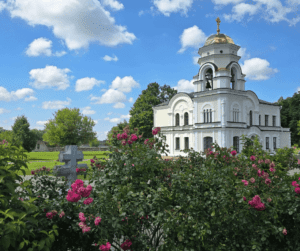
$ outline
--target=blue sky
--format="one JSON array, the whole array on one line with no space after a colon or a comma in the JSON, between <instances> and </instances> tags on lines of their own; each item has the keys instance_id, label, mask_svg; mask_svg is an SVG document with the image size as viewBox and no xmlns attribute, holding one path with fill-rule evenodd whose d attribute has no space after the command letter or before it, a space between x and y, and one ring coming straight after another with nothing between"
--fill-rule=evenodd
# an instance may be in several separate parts
<instances>
[{"instance_id":1,"label":"blue sky","mask_svg":"<svg viewBox=\"0 0 300 251\"><path fill-rule=\"evenodd\" d=\"M299 71L300 67L299 53L300 29L299 0L255 0L251 1L235 0L148 0L139 1L127 0L122 1L110 0L50 0L12 0L4 1L0 0L0 51L0 127L10 131L17 116L25 115L30 123L30 129L43 129L48 120L53 119L56 111L65 108L79 108L82 115L90 117L96 124L93 128L99 140L105 140L109 130L125 119L129 121L129 111L140 94L151 82L156 82L161 86L168 85L180 92L194 92L193 78L198 72L200 67L196 62L200 56L196 53L209 36L217 33L216 17L221 17L220 32L229 36L240 48L238 55L242 57L239 62L246 77L245 90L253 90L261 100L276 102L282 95L285 100L300 89Z\"/></svg>"}]
</instances>

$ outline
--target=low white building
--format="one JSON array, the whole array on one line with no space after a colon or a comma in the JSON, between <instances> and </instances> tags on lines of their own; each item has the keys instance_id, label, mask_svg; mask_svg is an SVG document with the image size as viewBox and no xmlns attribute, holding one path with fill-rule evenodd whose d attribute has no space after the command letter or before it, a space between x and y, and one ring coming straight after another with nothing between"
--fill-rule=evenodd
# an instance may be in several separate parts
<instances>
[{"instance_id":1,"label":"low white building","mask_svg":"<svg viewBox=\"0 0 300 251\"><path fill-rule=\"evenodd\" d=\"M180 150L189 149L204 153L205 149L210 148L212 143L216 142L221 147L236 149L239 155L242 149L242 145L241 134L253 138L257 135L263 150L269 150L273 155L274 149L286 147L291 147L291 134L290 129L281 127L280 111L282 107L276 104L260 100L254 92L250 90L245 91L245 76L238 62L241 57L236 54L240 47L236 45L231 38L224 34L219 33L219 27L220 19L217 18L218 27L217 34L210 36L206 41L203 47L199 49L198 53L201 57L198 61L200 68L198 73L194 78L194 92L190 93L181 92L175 95L171 100L153 107L154 123L153 129L157 127L161 127L161 131L166 137L166 143L170 152L167 156L187 156L187 153L180 152Z\"/></svg>"}]
</instances>

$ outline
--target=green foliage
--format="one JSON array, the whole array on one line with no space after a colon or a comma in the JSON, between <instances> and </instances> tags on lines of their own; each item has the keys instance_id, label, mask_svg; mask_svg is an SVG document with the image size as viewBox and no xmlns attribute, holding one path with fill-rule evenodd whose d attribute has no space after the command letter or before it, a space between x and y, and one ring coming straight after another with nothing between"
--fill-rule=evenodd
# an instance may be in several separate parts
<instances>
[{"instance_id":1,"label":"green foliage","mask_svg":"<svg viewBox=\"0 0 300 251\"><path fill-rule=\"evenodd\" d=\"M33 232L34 229L41 225L37 219L40 211L40 209L32 203L39 198L31 197L32 193L27 188L30 182L28 181L24 182L21 187L29 193L29 201L22 201L18 199L19 195L14 190L21 186L14 180L21 180L21 177L15 173L23 166L27 169L26 161L22 161L20 157L25 158L26 160L26 155L21 153L20 149L10 145L6 146L0 146L0 227L0 250L7 251L13 251L18 250L22 251L29 250L36 250L49 251L54 240L54 234L58 235L55 224L50 232L42 230ZM7 167L7 162L12 162L15 164L8 169ZM29 220L32 224L28 224ZM3 158L5 157L2 156L12 156ZM23 174L26 171L22 170Z\"/></svg>"},{"instance_id":2,"label":"green foliage","mask_svg":"<svg viewBox=\"0 0 300 251\"><path fill-rule=\"evenodd\" d=\"M57 144L60 146L71 145L75 145L79 146L83 144L87 144L96 137L96 133L92 132L92 128L95 124L90 118L86 117L82 117L79 113L79 109L70 109L66 108L56 112L56 115L54 119L49 121L46 125L46 132L43 136L43 140L48 142L51 147Z\"/></svg>"},{"instance_id":3,"label":"green foliage","mask_svg":"<svg viewBox=\"0 0 300 251\"><path fill-rule=\"evenodd\" d=\"M169 86L165 84L162 88L155 82L148 85L147 89L142 91L142 93L137 99L133 106L129 112L131 116L129 122L130 128L139 128L139 135L143 134L144 138L149 139L154 139L152 132L154 124L153 123L153 111L152 107L167 101L177 94L177 90L175 90Z\"/></svg>"},{"instance_id":4,"label":"green foliage","mask_svg":"<svg viewBox=\"0 0 300 251\"><path fill-rule=\"evenodd\" d=\"M13 135L11 144L17 146L22 146L27 152L31 152L36 146L37 141L37 137L34 133L30 131L29 126L30 126L26 117L24 115L21 117L17 117L16 121L12 127L12 135Z\"/></svg>"},{"instance_id":5,"label":"green foliage","mask_svg":"<svg viewBox=\"0 0 300 251\"><path fill-rule=\"evenodd\" d=\"M99 140L97 138L93 139L93 140L89 142L89 146L92 147L98 147L100 144Z\"/></svg>"},{"instance_id":6,"label":"green foliage","mask_svg":"<svg viewBox=\"0 0 300 251\"><path fill-rule=\"evenodd\" d=\"M107 139L106 145L111 146L118 146L117 141L117 139L112 137L114 136L113 135L117 134L115 133L121 133L119 134L123 133L123 129L130 124L124 119L124 122L123 123L121 122L114 127L108 132L107 136L108 140Z\"/></svg>"},{"instance_id":7,"label":"green foliage","mask_svg":"<svg viewBox=\"0 0 300 251\"><path fill-rule=\"evenodd\" d=\"M300 119L300 115L299 111L300 107L300 92L296 93L294 93L293 97L289 97L284 100L283 97L278 98L280 99L274 104L278 104L282 106L282 109L280 110L281 122L281 126L285 128L290 128L291 134L291 145L298 144L300 144L300 125L299 123Z\"/></svg>"}]
</instances>

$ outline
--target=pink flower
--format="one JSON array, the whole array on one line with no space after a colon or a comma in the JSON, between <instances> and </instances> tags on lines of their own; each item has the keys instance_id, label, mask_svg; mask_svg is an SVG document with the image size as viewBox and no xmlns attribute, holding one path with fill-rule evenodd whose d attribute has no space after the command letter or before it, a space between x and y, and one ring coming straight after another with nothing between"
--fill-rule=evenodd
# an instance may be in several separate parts
<instances>
[{"instance_id":1,"label":"pink flower","mask_svg":"<svg viewBox=\"0 0 300 251\"><path fill-rule=\"evenodd\" d=\"M121 247L123 250L127 250L131 248L129 247L133 244L132 243L131 241L127 239L122 245L121 243Z\"/></svg>"},{"instance_id":2,"label":"pink flower","mask_svg":"<svg viewBox=\"0 0 300 251\"><path fill-rule=\"evenodd\" d=\"M285 229L283 229L283 234L286 235L287 235L287 230Z\"/></svg>"},{"instance_id":3,"label":"pink flower","mask_svg":"<svg viewBox=\"0 0 300 251\"><path fill-rule=\"evenodd\" d=\"M93 198L89 198L85 200L84 201L83 203L87 205L93 202Z\"/></svg>"},{"instance_id":4,"label":"pink flower","mask_svg":"<svg viewBox=\"0 0 300 251\"><path fill-rule=\"evenodd\" d=\"M99 225L100 221L101 223L101 218L100 217L96 217L95 222L94 220L95 225Z\"/></svg>"},{"instance_id":5,"label":"pink flower","mask_svg":"<svg viewBox=\"0 0 300 251\"><path fill-rule=\"evenodd\" d=\"M243 183L244 181L244 185L247 186L248 186L248 182L246 180L242 180Z\"/></svg>"},{"instance_id":6,"label":"pink flower","mask_svg":"<svg viewBox=\"0 0 300 251\"><path fill-rule=\"evenodd\" d=\"M256 180L252 177L250 180L251 183L254 183L255 181Z\"/></svg>"},{"instance_id":7,"label":"pink flower","mask_svg":"<svg viewBox=\"0 0 300 251\"><path fill-rule=\"evenodd\" d=\"M273 200L271 198L267 198L267 200L269 203Z\"/></svg>"},{"instance_id":8,"label":"pink flower","mask_svg":"<svg viewBox=\"0 0 300 251\"><path fill-rule=\"evenodd\" d=\"M109 250L111 246L112 245L108 242L107 241L106 245L102 245L98 248L102 251L109 251Z\"/></svg>"},{"instance_id":9,"label":"pink flower","mask_svg":"<svg viewBox=\"0 0 300 251\"><path fill-rule=\"evenodd\" d=\"M234 157L237 153L234 149L231 153Z\"/></svg>"},{"instance_id":10,"label":"pink flower","mask_svg":"<svg viewBox=\"0 0 300 251\"><path fill-rule=\"evenodd\" d=\"M246 201L246 197L244 195L243 200Z\"/></svg>"}]
</instances>

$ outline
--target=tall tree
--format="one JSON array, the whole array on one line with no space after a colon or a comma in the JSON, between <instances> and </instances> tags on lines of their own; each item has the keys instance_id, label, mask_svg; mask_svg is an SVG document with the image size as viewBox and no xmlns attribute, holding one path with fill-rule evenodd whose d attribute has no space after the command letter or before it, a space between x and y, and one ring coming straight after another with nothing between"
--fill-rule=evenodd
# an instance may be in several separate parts
<instances>
[{"instance_id":1,"label":"tall tree","mask_svg":"<svg viewBox=\"0 0 300 251\"><path fill-rule=\"evenodd\" d=\"M300 92L296 93L294 93L293 97L287 97L287 99L283 99L282 95L276 103L282 106L282 108L280 112L281 116L281 126L285 128L290 128L291 136L291 145L297 144L300 145L300 125L299 123L300 119L300 115L299 111L300 107Z\"/></svg>"},{"instance_id":2,"label":"tall tree","mask_svg":"<svg viewBox=\"0 0 300 251\"><path fill-rule=\"evenodd\" d=\"M64 108L64 109L57 111L54 119L45 124L46 128L45 127L46 132L43 136L43 140L49 142L51 146L57 144L61 146L70 145L75 145L79 146L82 144L86 144L95 139L97 134L92 131L92 128L95 124L90 118L81 116L78 109L75 108L73 109Z\"/></svg>"},{"instance_id":3,"label":"tall tree","mask_svg":"<svg viewBox=\"0 0 300 251\"><path fill-rule=\"evenodd\" d=\"M17 117L13 126L12 127L13 136L12 139L12 144L17 146L21 144L24 149L28 152L31 152L35 147L37 142L37 138L35 134L31 132L29 128L30 124L29 124L27 119L23 114L21 117Z\"/></svg>"},{"instance_id":4,"label":"tall tree","mask_svg":"<svg viewBox=\"0 0 300 251\"><path fill-rule=\"evenodd\" d=\"M177 90L174 89L167 85L161 87L155 82L148 85L147 89L142 91L142 93L137 99L130 111L131 117L129 121L129 125L131 129L138 128L140 136L143 132L143 138L153 139L155 137L152 135L153 123L153 111L152 107L167 101L177 94Z\"/></svg>"}]
</instances>

